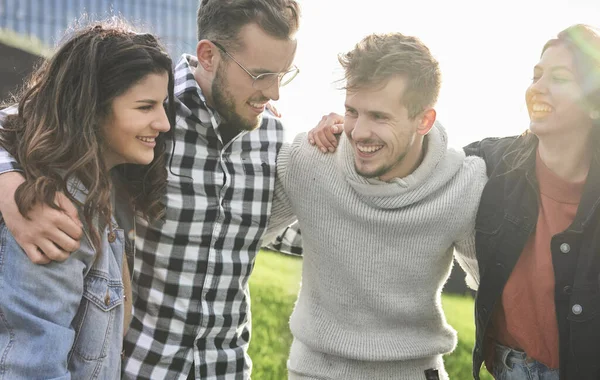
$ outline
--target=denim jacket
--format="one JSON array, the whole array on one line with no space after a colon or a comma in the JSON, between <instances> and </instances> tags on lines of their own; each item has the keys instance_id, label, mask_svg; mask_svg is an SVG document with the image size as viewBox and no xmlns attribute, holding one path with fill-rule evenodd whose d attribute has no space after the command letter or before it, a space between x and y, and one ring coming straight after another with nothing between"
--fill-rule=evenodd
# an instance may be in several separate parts
<instances>
[{"instance_id":1,"label":"denim jacket","mask_svg":"<svg viewBox=\"0 0 600 380\"><path fill-rule=\"evenodd\" d=\"M101 234L101 249L96 252L90 241L89 229L85 226L79 249L71 254L65 262L37 265L30 261L2 221L0 225L0 380L12 380L42 378L55 379L118 379L120 375L120 356L122 348L124 304L123 299L122 263L126 237L123 230L106 228ZM83 201L85 197L82 185L76 181L71 181L68 188L77 200ZM80 211L80 219L85 222Z\"/></svg>"},{"instance_id":2,"label":"denim jacket","mask_svg":"<svg viewBox=\"0 0 600 380\"><path fill-rule=\"evenodd\" d=\"M492 314L502 294L505 285L520 256L529 237L535 230L539 210L538 199L539 190L535 173L535 150L523 166L515 170L510 170L514 155L505 153L522 144L523 137L513 138L486 139L465 147L466 153L482 157L486 162L489 180L483 192L476 222L476 247L480 276L480 282L475 304L476 339L473 355L473 377L478 380L482 363L488 354L486 340ZM600 157L594 155L574 221L566 230L553 236L551 242L551 251L555 281L555 310L549 312L555 313L558 323L560 380L600 380Z\"/></svg>"}]
</instances>

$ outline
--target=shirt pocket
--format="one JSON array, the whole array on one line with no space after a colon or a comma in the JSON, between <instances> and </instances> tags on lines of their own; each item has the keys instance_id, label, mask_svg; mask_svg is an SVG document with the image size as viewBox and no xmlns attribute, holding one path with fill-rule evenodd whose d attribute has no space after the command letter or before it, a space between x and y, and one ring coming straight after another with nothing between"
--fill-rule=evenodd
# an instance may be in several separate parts
<instances>
[{"instance_id":1,"label":"shirt pocket","mask_svg":"<svg viewBox=\"0 0 600 380\"><path fill-rule=\"evenodd\" d=\"M586 289L580 290L574 289L570 301L568 319L570 323L570 348L575 358L582 364L589 366L587 371L592 371L592 366L600 374L600 363L598 360L598 353L600 350L600 293Z\"/></svg>"},{"instance_id":2,"label":"shirt pocket","mask_svg":"<svg viewBox=\"0 0 600 380\"><path fill-rule=\"evenodd\" d=\"M73 353L83 359L93 361L105 358L115 343L111 339L115 336L121 336L121 332L113 331L121 325L115 318L122 318L122 313L117 312L122 310L123 296L123 285L121 279L108 280L103 274L96 273L92 270L86 277L84 281L84 291L81 304L73 322L73 326L76 332L76 336L73 348Z\"/></svg>"}]
</instances>

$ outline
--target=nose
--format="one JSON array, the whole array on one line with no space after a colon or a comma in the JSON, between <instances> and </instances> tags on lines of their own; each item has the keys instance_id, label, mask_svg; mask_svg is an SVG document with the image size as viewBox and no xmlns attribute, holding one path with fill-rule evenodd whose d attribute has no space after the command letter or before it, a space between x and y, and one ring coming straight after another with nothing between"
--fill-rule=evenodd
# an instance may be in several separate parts
<instances>
[{"instance_id":1,"label":"nose","mask_svg":"<svg viewBox=\"0 0 600 380\"><path fill-rule=\"evenodd\" d=\"M353 140L358 141L369 139L371 134L368 121L365 120L360 117L358 117L354 123L353 127L351 131L351 136Z\"/></svg>"},{"instance_id":2,"label":"nose","mask_svg":"<svg viewBox=\"0 0 600 380\"><path fill-rule=\"evenodd\" d=\"M280 79L278 78L272 85L262 91L263 96L270 99L275 101L279 100L280 94Z\"/></svg>"},{"instance_id":3,"label":"nose","mask_svg":"<svg viewBox=\"0 0 600 380\"><path fill-rule=\"evenodd\" d=\"M170 123L165 110L164 107L160 107L159 115L157 117L150 126L155 130L161 132L165 132L169 131L170 127Z\"/></svg>"},{"instance_id":4,"label":"nose","mask_svg":"<svg viewBox=\"0 0 600 380\"><path fill-rule=\"evenodd\" d=\"M547 91L547 81L546 76L542 76L533 82L532 82L528 89L531 95L535 94L539 94L544 93Z\"/></svg>"}]
</instances>

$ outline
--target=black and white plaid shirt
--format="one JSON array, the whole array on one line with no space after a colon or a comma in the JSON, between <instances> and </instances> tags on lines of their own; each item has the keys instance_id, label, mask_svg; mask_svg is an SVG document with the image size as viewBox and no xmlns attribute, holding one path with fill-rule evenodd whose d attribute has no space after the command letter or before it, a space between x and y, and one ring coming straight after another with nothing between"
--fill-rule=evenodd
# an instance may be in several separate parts
<instances>
[{"instance_id":1,"label":"black and white plaid shirt","mask_svg":"<svg viewBox=\"0 0 600 380\"><path fill-rule=\"evenodd\" d=\"M142 221L138 224L137 251L134 267L134 315L125 343L124 378L147 379L185 379L194 361L196 368L196 378L220 380L246 379L250 377L251 363L247 351L250 335L250 311L248 281L270 214L275 178L276 158L283 141L283 127L277 119L265 116L260 127L252 132L243 133L224 145L219 134L220 116L206 106L205 99L193 75L196 59L185 54L175 69L175 93L178 103L174 153L166 198L166 222L149 226Z\"/></svg>"}]
</instances>

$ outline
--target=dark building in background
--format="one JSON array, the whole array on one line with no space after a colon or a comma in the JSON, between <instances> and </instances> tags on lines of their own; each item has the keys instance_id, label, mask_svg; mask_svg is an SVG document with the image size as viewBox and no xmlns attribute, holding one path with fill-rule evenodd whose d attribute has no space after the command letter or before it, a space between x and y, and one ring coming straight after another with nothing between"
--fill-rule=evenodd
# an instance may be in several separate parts
<instances>
[{"instance_id":1,"label":"dark building in background","mask_svg":"<svg viewBox=\"0 0 600 380\"><path fill-rule=\"evenodd\" d=\"M196 13L199 0L0 0L0 28L11 30L26 36L35 36L50 47L56 46L64 34L65 30L84 14L88 15L90 19L105 18L112 15L120 15L145 31L151 32L161 37L176 62L183 52L194 54L197 40L196 35Z\"/></svg>"},{"instance_id":2,"label":"dark building in background","mask_svg":"<svg viewBox=\"0 0 600 380\"><path fill-rule=\"evenodd\" d=\"M7 45L0 43L0 103L8 98L10 94L21 86L25 77L29 75L41 57Z\"/></svg>"}]
</instances>

